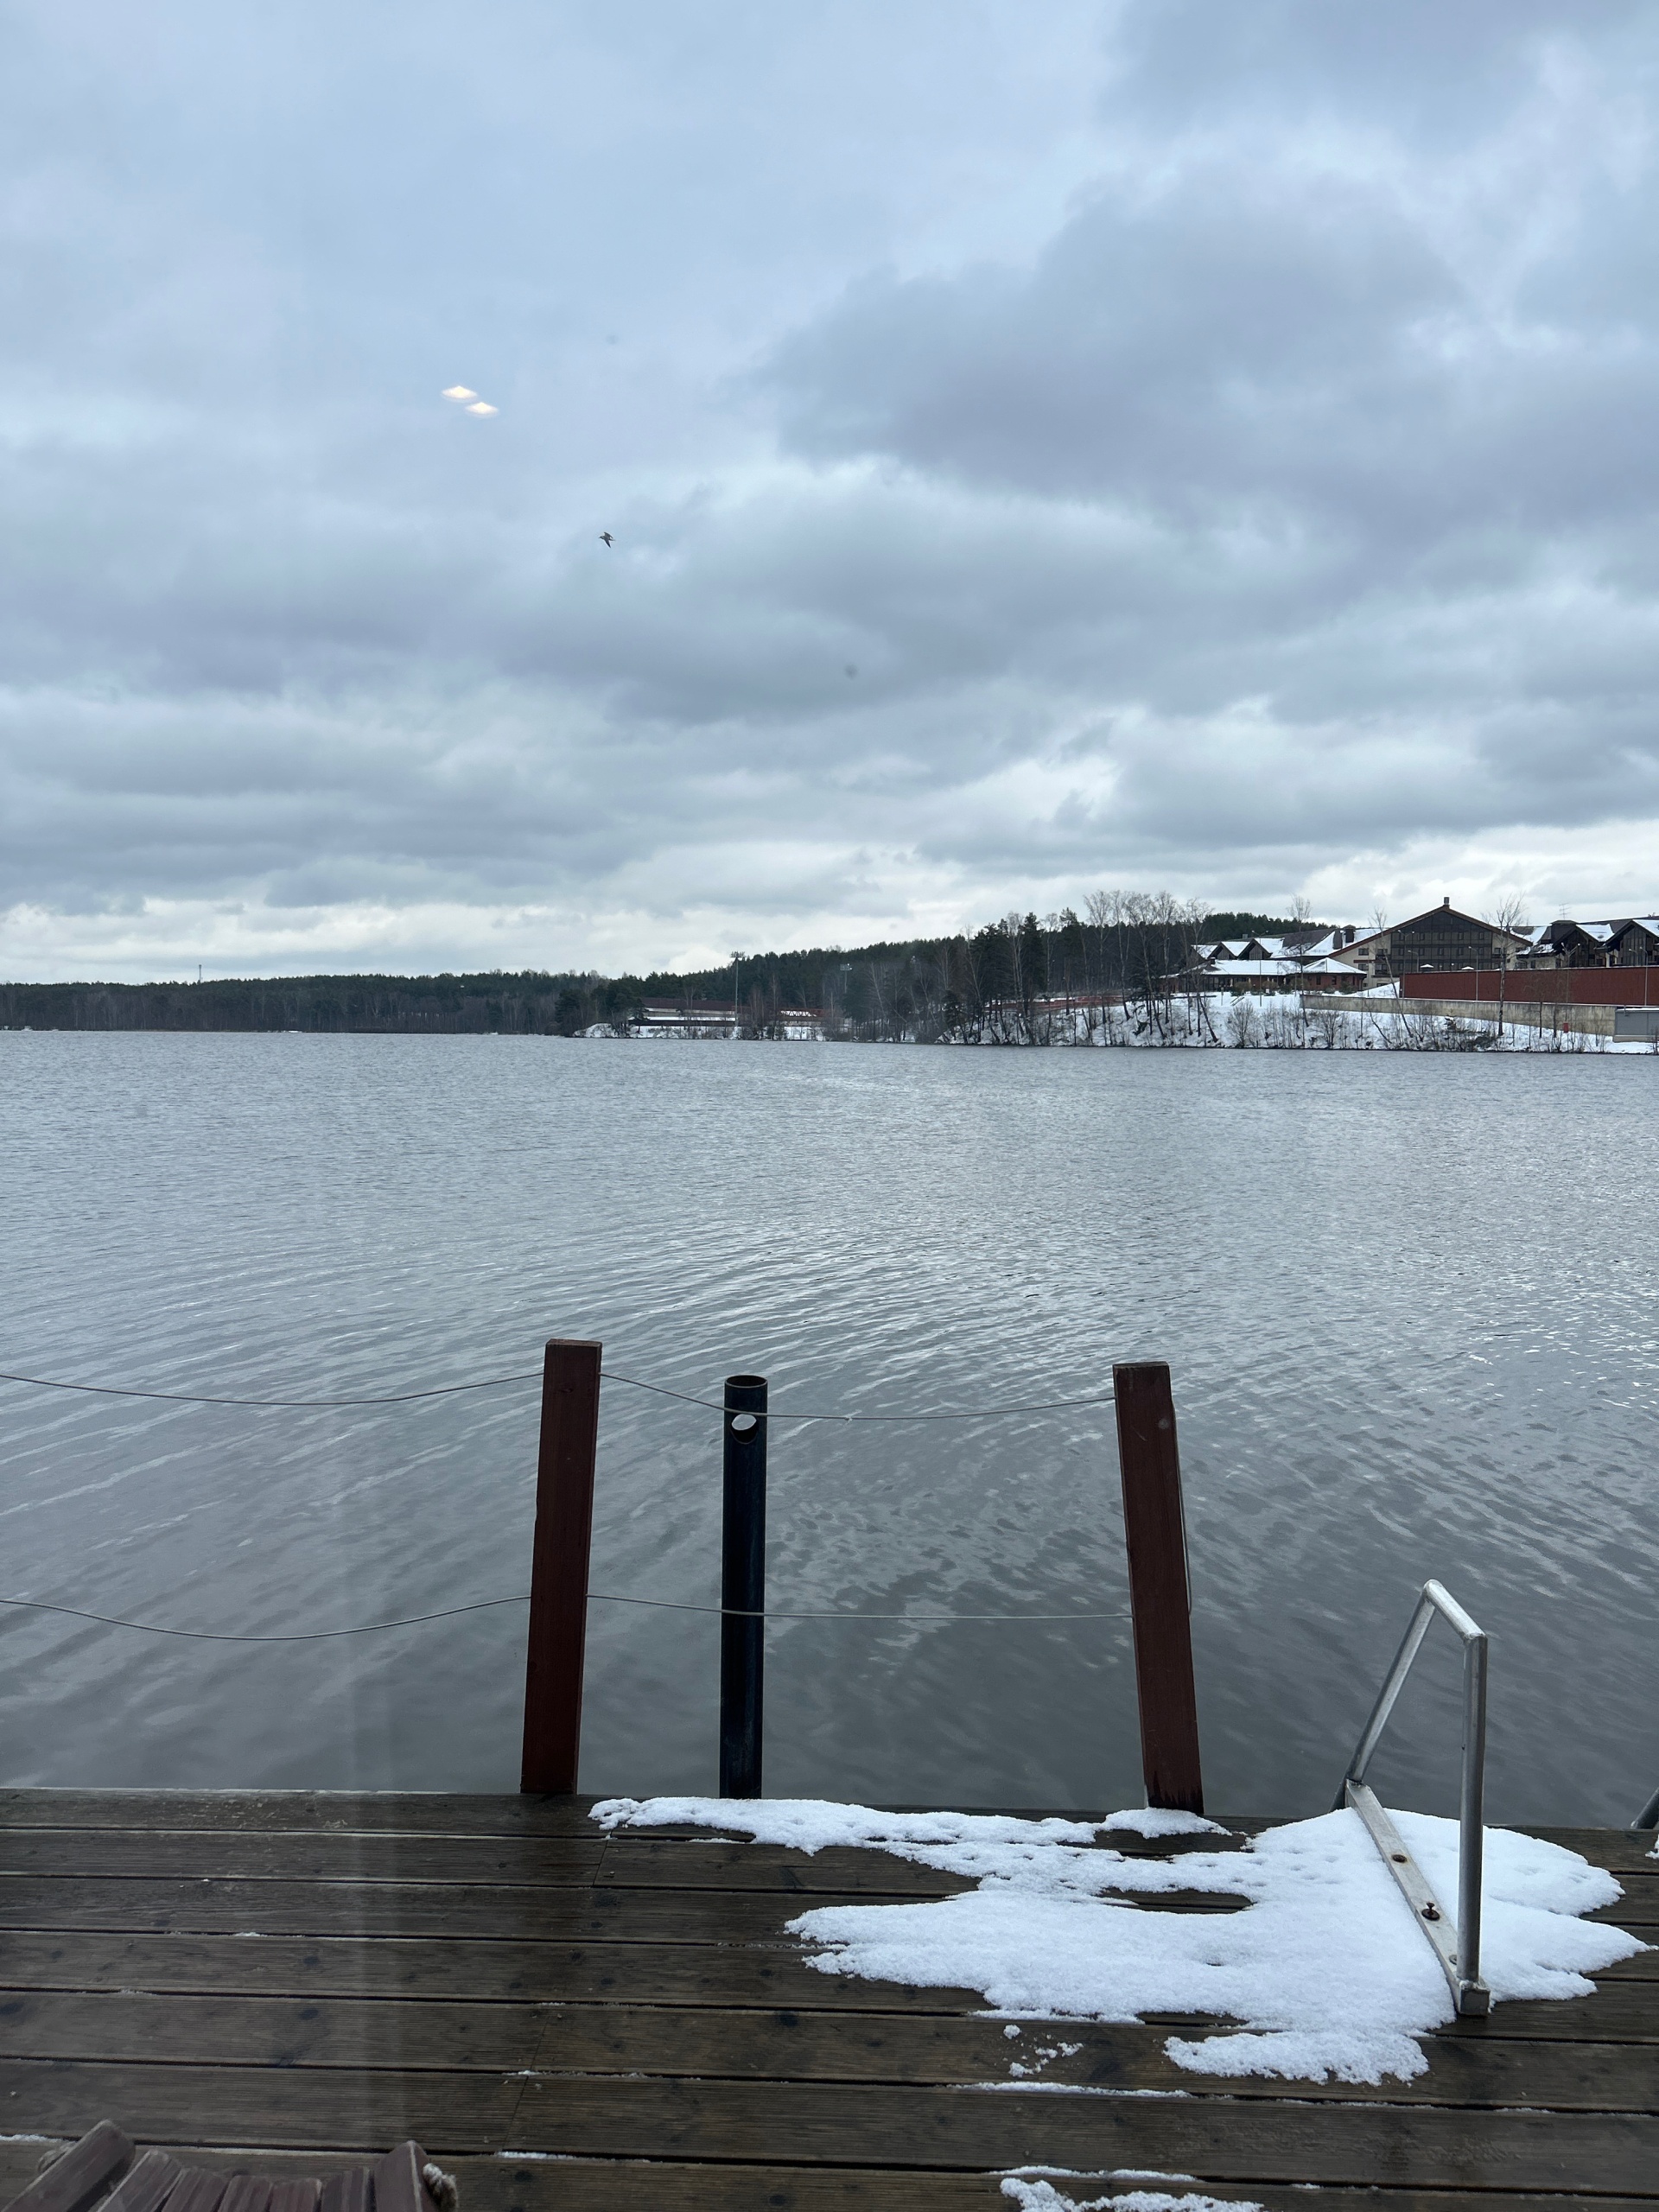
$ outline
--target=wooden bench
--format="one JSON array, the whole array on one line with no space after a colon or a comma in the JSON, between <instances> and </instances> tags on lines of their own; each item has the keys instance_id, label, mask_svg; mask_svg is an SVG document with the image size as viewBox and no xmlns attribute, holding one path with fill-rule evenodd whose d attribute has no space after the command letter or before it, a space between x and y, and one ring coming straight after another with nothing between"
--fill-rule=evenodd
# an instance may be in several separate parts
<instances>
[{"instance_id":1,"label":"wooden bench","mask_svg":"<svg viewBox=\"0 0 1659 2212\"><path fill-rule=\"evenodd\" d=\"M334 2174L327 2178L264 2178L248 2173L225 2173L189 2166L156 2148L137 2154L133 2142L111 2122L104 2121L51 2161L31 2185L13 2199L4 2212L459 2212L454 2180L426 2159L419 2144L407 2139L374 2164Z\"/></svg>"}]
</instances>

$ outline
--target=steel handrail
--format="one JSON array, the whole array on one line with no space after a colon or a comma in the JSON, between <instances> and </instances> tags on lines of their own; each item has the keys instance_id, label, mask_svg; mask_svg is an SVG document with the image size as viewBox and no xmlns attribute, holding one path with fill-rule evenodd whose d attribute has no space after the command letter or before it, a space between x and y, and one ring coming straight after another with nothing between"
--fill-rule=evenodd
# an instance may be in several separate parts
<instances>
[{"instance_id":1,"label":"steel handrail","mask_svg":"<svg viewBox=\"0 0 1659 2212\"><path fill-rule=\"evenodd\" d=\"M1426 1581L1407 1630L1346 1771L1336 1802L1338 1810L1349 1806L1357 1812L1439 1958L1459 2014L1483 2015L1491 2009L1491 1992L1480 1975L1488 1641L1485 1633L1438 1580ZM1364 1781L1364 1775L1436 1611L1454 1629L1463 1643L1463 1741L1459 1810L1459 1906L1455 1930L1449 1929L1445 1913L1384 1808Z\"/></svg>"}]
</instances>

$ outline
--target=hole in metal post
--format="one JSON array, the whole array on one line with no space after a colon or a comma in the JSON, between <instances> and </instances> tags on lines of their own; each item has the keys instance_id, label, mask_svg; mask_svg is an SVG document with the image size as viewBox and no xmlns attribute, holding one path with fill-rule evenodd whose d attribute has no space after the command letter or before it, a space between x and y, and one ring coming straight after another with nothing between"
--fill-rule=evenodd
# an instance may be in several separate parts
<instances>
[{"instance_id":1,"label":"hole in metal post","mask_svg":"<svg viewBox=\"0 0 1659 2212\"><path fill-rule=\"evenodd\" d=\"M732 1419L731 1427L735 1433L747 1434L757 1427L757 1419L755 1415L747 1413L735 1414Z\"/></svg>"}]
</instances>

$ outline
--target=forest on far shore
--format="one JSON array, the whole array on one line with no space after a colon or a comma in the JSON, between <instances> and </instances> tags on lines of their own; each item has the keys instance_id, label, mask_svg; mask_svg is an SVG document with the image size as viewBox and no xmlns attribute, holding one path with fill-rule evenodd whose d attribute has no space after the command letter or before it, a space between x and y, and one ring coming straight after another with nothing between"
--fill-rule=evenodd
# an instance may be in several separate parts
<instances>
[{"instance_id":1,"label":"forest on far shore","mask_svg":"<svg viewBox=\"0 0 1659 2212\"><path fill-rule=\"evenodd\" d=\"M1045 918L1012 914L969 935L737 957L736 996L745 1034L781 1035L786 1013L804 1009L824 1017L826 1033L854 1039L982 1033L993 1008L1030 1009L1052 993L1087 1000L1120 992L1143 996L1189 963L1198 939L1322 930L1312 918L1221 912L1158 894L1107 893L1091 896L1082 916L1069 908ZM733 1007L734 968L730 961L714 969L608 977L594 973L543 971L230 978L132 984L90 982L0 984L0 1027L13 1029L442 1033L577 1034L601 1024L625 1032L648 1003Z\"/></svg>"}]
</instances>

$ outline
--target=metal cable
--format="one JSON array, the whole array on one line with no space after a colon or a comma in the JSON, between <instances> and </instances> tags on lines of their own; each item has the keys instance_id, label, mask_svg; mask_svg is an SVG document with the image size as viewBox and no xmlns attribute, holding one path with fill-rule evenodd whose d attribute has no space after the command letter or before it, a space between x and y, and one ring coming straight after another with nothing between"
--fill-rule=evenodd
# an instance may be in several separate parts
<instances>
[{"instance_id":1,"label":"metal cable","mask_svg":"<svg viewBox=\"0 0 1659 2212\"><path fill-rule=\"evenodd\" d=\"M394 1629L504 1605L530 1603L530 1593L518 1593L418 1615L325 1630L253 1635L197 1630L116 1618L50 1602L0 1595L0 1605L67 1616L113 1627L190 1639L241 1643L277 1643L309 1642ZM839 1610L799 1611L753 1611L594 1592L586 1593L590 1600L712 1615L763 1619L840 1619L889 1622L1062 1622L1126 1618L1122 1611L1050 1614L872 1613Z\"/></svg>"},{"instance_id":2,"label":"metal cable","mask_svg":"<svg viewBox=\"0 0 1659 2212\"><path fill-rule=\"evenodd\" d=\"M0 1597L0 1604L67 1616L119 1628L191 1639L242 1643L267 1643L309 1642L397 1628L502 1605L529 1602L527 1594L483 1600L422 1615L325 1630L266 1635L248 1635L196 1630L118 1618L57 1604L8 1596Z\"/></svg>"},{"instance_id":3,"label":"metal cable","mask_svg":"<svg viewBox=\"0 0 1659 2212\"><path fill-rule=\"evenodd\" d=\"M1112 1403L1115 1394L1109 1392L1100 1395L1077 1400L971 1408L959 1411L874 1414L803 1412L782 1406L769 1407L766 1411L753 1410L753 1417L758 1421L852 1422L926 1422L942 1421L963 1421L1089 1408ZM609 1370L601 1370L602 1379L622 1383L717 1413L727 1411L723 1405Z\"/></svg>"},{"instance_id":4,"label":"metal cable","mask_svg":"<svg viewBox=\"0 0 1659 2212\"><path fill-rule=\"evenodd\" d=\"M280 1408L343 1409L393 1404L466 1393L541 1380L539 1369L448 1386L362 1397L320 1399L280 1397L257 1399L211 1395L175 1393L48 1379L0 1371L0 1381L79 1393L168 1402L256 1408ZM878 1414L802 1412L781 1406L754 1414L761 1421L868 1423L967 1421L1091 1408L1113 1403L1113 1392L1083 1399L941 1412ZM610 1370L601 1370L601 1378L718 1413L725 1412L723 1405Z\"/></svg>"},{"instance_id":5,"label":"metal cable","mask_svg":"<svg viewBox=\"0 0 1659 2212\"><path fill-rule=\"evenodd\" d=\"M61 1381L0 1372L0 1381L74 1392L174 1402L249 1408L350 1408L391 1404L485 1389L540 1379L540 1370L473 1382L381 1395L339 1399L267 1398L257 1399L164 1392Z\"/></svg>"},{"instance_id":6,"label":"metal cable","mask_svg":"<svg viewBox=\"0 0 1659 2212\"><path fill-rule=\"evenodd\" d=\"M1044 1614L1026 1612L999 1614L933 1613L874 1613L843 1610L790 1611L729 1608L588 1592L589 1599L728 1617L760 1619L838 1619L893 1622L1011 1622L1020 1621L1056 1622L1128 1618L1122 1608L1112 1611Z\"/></svg>"}]
</instances>

